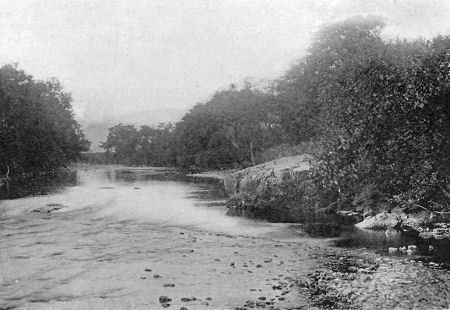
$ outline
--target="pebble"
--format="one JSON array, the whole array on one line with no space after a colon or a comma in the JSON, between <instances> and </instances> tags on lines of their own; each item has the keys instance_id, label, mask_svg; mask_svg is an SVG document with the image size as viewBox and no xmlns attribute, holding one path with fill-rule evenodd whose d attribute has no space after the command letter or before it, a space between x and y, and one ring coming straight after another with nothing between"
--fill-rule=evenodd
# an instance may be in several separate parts
<instances>
[{"instance_id":1,"label":"pebble","mask_svg":"<svg viewBox=\"0 0 450 310\"><path fill-rule=\"evenodd\" d=\"M410 245L409 244L408 249L413 251L417 251L417 246L415 245Z\"/></svg>"},{"instance_id":2,"label":"pebble","mask_svg":"<svg viewBox=\"0 0 450 310\"><path fill-rule=\"evenodd\" d=\"M195 297L184 297L180 299L182 300L180 301L187 302L194 301L198 299Z\"/></svg>"},{"instance_id":3,"label":"pebble","mask_svg":"<svg viewBox=\"0 0 450 310\"><path fill-rule=\"evenodd\" d=\"M166 296L160 296L159 298L159 302L162 303L167 303L172 301L172 299Z\"/></svg>"}]
</instances>

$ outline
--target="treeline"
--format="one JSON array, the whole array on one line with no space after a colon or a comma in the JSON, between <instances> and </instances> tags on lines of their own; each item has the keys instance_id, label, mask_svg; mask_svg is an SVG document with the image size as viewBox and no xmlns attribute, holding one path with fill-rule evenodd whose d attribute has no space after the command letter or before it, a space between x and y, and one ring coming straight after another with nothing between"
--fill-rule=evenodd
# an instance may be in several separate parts
<instances>
[{"instance_id":1,"label":"treeline","mask_svg":"<svg viewBox=\"0 0 450 310\"><path fill-rule=\"evenodd\" d=\"M82 151L88 151L89 143L83 134L78 123L74 120L71 105L72 98L69 93L64 92L59 82L55 79L44 81L35 80L23 71L18 69L16 65L6 65L0 68L0 177L11 176L11 177L52 171L65 166L79 158Z\"/></svg>"},{"instance_id":2,"label":"treeline","mask_svg":"<svg viewBox=\"0 0 450 310\"><path fill-rule=\"evenodd\" d=\"M116 163L162 166L166 165L177 166L190 169L211 169L238 168L253 165L257 162L262 151L270 147L282 143L285 139L282 128L277 120L278 116L273 113L275 111L273 97L267 92L254 88L249 83L240 89L232 85L229 89L217 92L207 103L198 104L175 125L171 124L161 124L156 129L144 125L138 129L131 125L119 124L110 128L106 141L100 145L106 150L105 157Z\"/></svg>"},{"instance_id":3,"label":"treeline","mask_svg":"<svg viewBox=\"0 0 450 310\"><path fill-rule=\"evenodd\" d=\"M318 33L307 55L301 59L283 76L264 89L247 85L241 88L233 87L216 93L208 102L196 105L179 123L151 129L143 127L137 131L133 126L120 125L111 128L104 146L117 160L136 164L173 165L211 169L248 166L254 164L268 149L284 143L309 145L308 151L314 158L311 178L316 192L320 192L321 201L312 203L324 207L350 205L365 209L361 204L380 205L380 201L426 209L449 209L450 187L448 179L450 172L450 37L438 36L431 40L383 40L380 35L385 24L376 18L356 18L324 27Z\"/></svg>"},{"instance_id":4,"label":"treeline","mask_svg":"<svg viewBox=\"0 0 450 310\"><path fill-rule=\"evenodd\" d=\"M110 128L106 141L99 145L106 150L102 157L98 158L99 154L91 156L91 162L108 163L117 163L129 165L166 166L173 166L175 162L174 139L174 131L175 127L171 124L161 124L156 128L145 126L141 126L138 130L132 125L119 124Z\"/></svg>"}]
</instances>

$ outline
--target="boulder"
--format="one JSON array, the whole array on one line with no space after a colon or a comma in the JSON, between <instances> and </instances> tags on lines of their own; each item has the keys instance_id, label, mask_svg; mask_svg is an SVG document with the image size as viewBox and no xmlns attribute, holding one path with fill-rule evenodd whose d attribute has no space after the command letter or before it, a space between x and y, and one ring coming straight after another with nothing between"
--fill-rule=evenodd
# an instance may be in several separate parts
<instances>
[{"instance_id":1,"label":"boulder","mask_svg":"<svg viewBox=\"0 0 450 310\"><path fill-rule=\"evenodd\" d=\"M228 175L224 179L224 187L228 196L228 200L227 205L229 214L250 217L262 218L275 221L294 221L289 209L284 209L284 206L276 204L271 205L271 197L276 197L281 185L286 184L291 181L298 181L305 177L310 167L308 155L299 155L297 156L285 157L241 170ZM260 199L265 200L265 206L261 207L261 202L254 202Z\"/></svg>"},{"instance_id":2,"label":"boulder","mask_svg":"<svg viewBox=\"0 0 450 310\"><path fill-rule=\"evenodd\" d=\"M433 238L438 240L443 239L450 239L450 224L446 223L435 223L433 228L421 231L419 236L425 239L428 239Z\"/></svg>"},{"instance_id":3,"label":"boulder","mask_svg":"<svg viewBox=\"0 0 450 310\"><path fill-rule=\"evenodd\" d=\"M370 216L366 218L362 221L356 224L357 227L363 229L387 229L395 227L399 224L400 218L398 214L396 213L391 213L383 212L374 216Z\"/></svg>"},{"instance_id":4,"label":"boulder","mask_svg":"<svg viewBox=\"0 0 450 310\"><path fill-rule=\"evenodd\" d=\"M307 155L296 155L298 156L285 157L247 168L228 175L224 177L224 186L228 196L231 198L245 198L252 195L257 195L262 193L271 185L281 184L284 181L292 180L302 173L309 170L310 166L308 160L310 157Z\"/></svg>"}]
</instances>

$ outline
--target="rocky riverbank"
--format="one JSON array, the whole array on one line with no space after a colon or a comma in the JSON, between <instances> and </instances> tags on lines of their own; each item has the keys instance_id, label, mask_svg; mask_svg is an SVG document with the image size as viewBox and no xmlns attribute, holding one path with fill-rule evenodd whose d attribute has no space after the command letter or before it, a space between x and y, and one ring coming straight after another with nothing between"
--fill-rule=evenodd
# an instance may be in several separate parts
<instances>
[{"instance_id":1,"label":"rocky riverbank","mask_svg":"<svg viewBox=\"0 0 450 310\"><path fill-rule=\"evenodd\" d=\"M218 174L214 173L199 175L205 178L215 178L223 182L225 190L228 196L228 206L230 215L234 215L266 219L270 221L285 221L290 222L305 221L306 206L302 205L301 200L296 203L289 200L289 191L296 190L301 187L306 187L303 193L308 193L308 172L310 167L308 154L295 156L285 157L241 170L222 173ZM365 229L381 229L385 230L396 229L406 232L420 235L421 238L450 239L450 213L428 211L424 210L412 212L407 212L403 209L397 208L390 210L389 205L385 212L381 209L377 215L372 212L359 213L352 210L340 211L336 214L336 220L347 219L346 223L351 222L357 223L357 227ZM292 194L293 198L299 199L300 195ZM284 199L278 200L279 196L285 195ZM347 206L352 209L351 205Z\"/></svg>"},{"instance_id":2,"label":"rocky riverbank","mask_svg":"<svg viewBox=\"0 0 450 310\"><path fill-rule=\"evenodd\" d=\"M450 305L450 272L440 268L438 264L431 263L427 264L419 260L393 259L360 250L356 251L348 251L325 248L315 248L314 252L307 255L308 257L317 259L319 263L318 267L310 272L306 278L299 280L298 285L301 291L309 296L310 305L316 307L315 309L393 309L448 309Z\"/></svg>"},{"instance_id":3,"label":"rocky riverbank","mask_svg":"<svg viewBox=\"0 0 450 310\"><path fill-rule=\"evenodd\" d=\"M369 216L362 221L356 224L357 227L367 229L382 229L386 230L395 229L401 230L405 232L418 234L421 238L428 239L432 238L437 240L446 239L450 239L450 214L430 211L422 211L415 213L406 213L402 208L396 208L388 212L381 212L375 215Z\"/></svg>"}]
</instances>

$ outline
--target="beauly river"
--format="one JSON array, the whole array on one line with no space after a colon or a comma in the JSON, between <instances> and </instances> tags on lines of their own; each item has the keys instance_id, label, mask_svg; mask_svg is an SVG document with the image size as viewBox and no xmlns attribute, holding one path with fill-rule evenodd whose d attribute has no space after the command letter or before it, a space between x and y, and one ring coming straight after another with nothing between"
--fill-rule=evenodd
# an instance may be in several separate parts
<instances>
[{"instance_id":1,"label":"beauly river","mask_svg":"<svg viewBox=\"0 0 450 310\"><path fill-rule=\"evenodd\" d=\"M158 309L164 307L196 309L235 309L250 300L266 303L268 307L285 309L307 305L306 296L293 289L296 277L305 274L317 265L317 256L311 255L310 251L327 245L328 240L311 238L287 225L226 216L225 195L215 186L178 181L162 180L168 172L160 169L100 168L78 168L69 179L40 191L40 195L0 201L0 309ZM382 232L365 235L351 230L346 232L340 241L344 246L372 247L374 251L386 251L391 244L400 245L415 241L395 237L388 241ZM8 194L13 197L18 194L10 187Z\"/></svg>"},{"instance_id":2,"label":"beauly river","mask_svg":"<svg viewBox=\"0 0 450 310\"><path fill-rule=\"evenodd\" d=\"M0 308L41 309L152 309L161 307L159 296L172 298L171 305L177 309L184 305L192 309L211 307L215 309L228 309L240 305L252 295L257 299L261 293L268 297L272 293L265 281L274 274L308 268L308 263L296 264L306 259L296 254L298 248L285 245L301 242L286 224L274 224L227 216L223 193L208 185L154 179L161 171L145 169L88 168L77 170L75 175L61 187L46 188L47 194L0 201ZM295 294L279 302L285 304L301 304ZM180 299L193 297L197 299L184 302Z\"/></svg>"}]
</instances>

